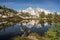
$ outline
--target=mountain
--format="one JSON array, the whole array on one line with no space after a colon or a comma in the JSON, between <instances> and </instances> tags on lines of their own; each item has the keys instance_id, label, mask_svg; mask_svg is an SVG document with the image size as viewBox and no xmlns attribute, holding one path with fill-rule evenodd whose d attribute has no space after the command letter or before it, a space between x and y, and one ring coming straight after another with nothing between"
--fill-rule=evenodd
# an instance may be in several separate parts
<instances>
[{"instance_id":1,"label":"mountain","mask_svg":"<svg viewBox=\"0 0 60 40\"><path fill-rule=\"evenodd\" d=\"M18 12L14 10L6 7L4 6L0 6L0 12L4 12L2 11L9 12L16 13Z\"/></svg>"},{"instance_id":2,"label":"mountain","mask_svg":"<svg viewBox=\"0 0 60 40\"><path fill-rule=\"evenodd\" d=\"M5 16L9 16L9 17L17 14L17 11L14 10L6 7L4 6L0 6L0 17L4 15L5 18Z\"/></svg>"},{"instance_id":3,"label":"mountain","mask_svg":"<svg viewBox=\"0 0 60 40\"><path fill-rule=\"evenodd\" d=\"M29 14L39 16L40 11L41 12L44 12L46 14L52 13L54 12L50 12L50 11L39 8L34 8L30 7L24 10L22 10L23 14L24 13L28 12ZM21 11L21 10L19 11L20 13Z\"/></svg>"},{"instance_id":4,"label":"mountain","mask_svg":"<svg viewBox=\"0 0 60 40\"><path fill-rule=\"evenodd\" d=\"M39 16L40 13L43 12L47 15L48 14L52 13L53 14L55 12L51 12L51 11L40 8L34 8L30 7L26 9L21 11L20 9L18 12L23 12L24 13L28 12L29 14ZM58 14L59 14L59 13L58 12Z\"/></svg>"}]
</instances>

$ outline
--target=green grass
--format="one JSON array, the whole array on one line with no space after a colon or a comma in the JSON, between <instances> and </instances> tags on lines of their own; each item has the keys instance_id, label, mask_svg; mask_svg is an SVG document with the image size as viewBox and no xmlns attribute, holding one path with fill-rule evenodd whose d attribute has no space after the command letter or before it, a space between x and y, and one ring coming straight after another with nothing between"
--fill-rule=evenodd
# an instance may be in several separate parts
<instances>
[{"instance_id":1,"label":"green grass","mask_svg":"<svg viewBox=\"0 0 60 40\"><path fill-rule=\"evenodd\" d=\"M58 26L60 26L60 22L59 22L55 24Z\"/></svg>"}]
</instances>

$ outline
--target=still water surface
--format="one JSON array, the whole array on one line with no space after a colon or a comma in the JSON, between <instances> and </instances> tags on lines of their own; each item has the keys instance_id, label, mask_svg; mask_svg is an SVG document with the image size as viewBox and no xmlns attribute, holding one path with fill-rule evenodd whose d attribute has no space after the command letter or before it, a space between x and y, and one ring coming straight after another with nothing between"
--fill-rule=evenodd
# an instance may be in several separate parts
<instances>
[{"instance_id":1,"label":"still water surface","mask_svg":"<svg viewBox=\"0 0 60 40\"><path fill-rule=\"evenodd\" d=\"M24 32L22 32L21 30L24 30L25 32L29 34L29 33L34 32L38 33L38 34L43 35L45 31L46 32L50 28L50 26L53 26L53 25L48 25L47 21L46 23L44 23L44 26L41 26L41 24L39 23L39 20L24 20L19 22L19 23L16 23L16 24L9 27L6 27L6 28L0 30L0 38L1 40L7 40L12 37L18 35L22 36L24 34ZM26 32L27 31L27 32ZM29 32L28 32L29 31Z\"/></svg>"}]
</instances>

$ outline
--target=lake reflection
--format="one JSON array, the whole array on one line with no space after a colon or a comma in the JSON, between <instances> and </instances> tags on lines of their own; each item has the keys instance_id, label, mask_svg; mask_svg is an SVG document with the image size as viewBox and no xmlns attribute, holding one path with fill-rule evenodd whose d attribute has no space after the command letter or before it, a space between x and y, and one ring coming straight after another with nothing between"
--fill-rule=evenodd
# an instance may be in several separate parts
<instances>
[{"instance_id":1,"label":"lake reflection","mask_svg":"<svg viewBox=\"0 0 60 40\"><path fill-rule=\"evenodd\" d=\"M24 33L25 32L28 33L29 31L29 33L33 32L40 33L38 34L43 35L45 31L46 32L50 27L50 24L49 26L47 22L43 24L45 25L43 27L39 22L39 20L23 20L18 23L16 23L16 24L9 27L7 27L3 29L0 30L0 39L5 39L9 38L13 36L20 35L21 37ZM26 32L26 31L27 31L27 32Z\"/></svg>"}]
</instances>

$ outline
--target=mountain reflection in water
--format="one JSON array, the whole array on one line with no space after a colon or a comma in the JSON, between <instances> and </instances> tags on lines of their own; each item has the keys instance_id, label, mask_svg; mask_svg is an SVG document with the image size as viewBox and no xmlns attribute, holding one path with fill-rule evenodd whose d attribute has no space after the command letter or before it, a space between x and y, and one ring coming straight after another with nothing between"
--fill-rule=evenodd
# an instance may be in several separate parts
<instances>
[{"instance_id":1,"label":"mountain reflection in water","mask_svg":"<svg viewBox=\"0 0 60 40\"><path fill-rule=\"evenodd\" d=\"M24 34L25 33L21 31L26 31L24 32L29 31L26 33L30 32L28 33L33 32L35 32L40 34L41 35L45 34L43 33L45 32L49 29L51 25L48 25L47 21L46 24L45 22L43 27L39 22L39 20L24 20L18 23L15 23L17 24L9 27L4 28L6 29L1 29L0 32L0 39L6 39L7 40L13 36L20 35L20 36Z\"/></svg>"}]
</instances>

